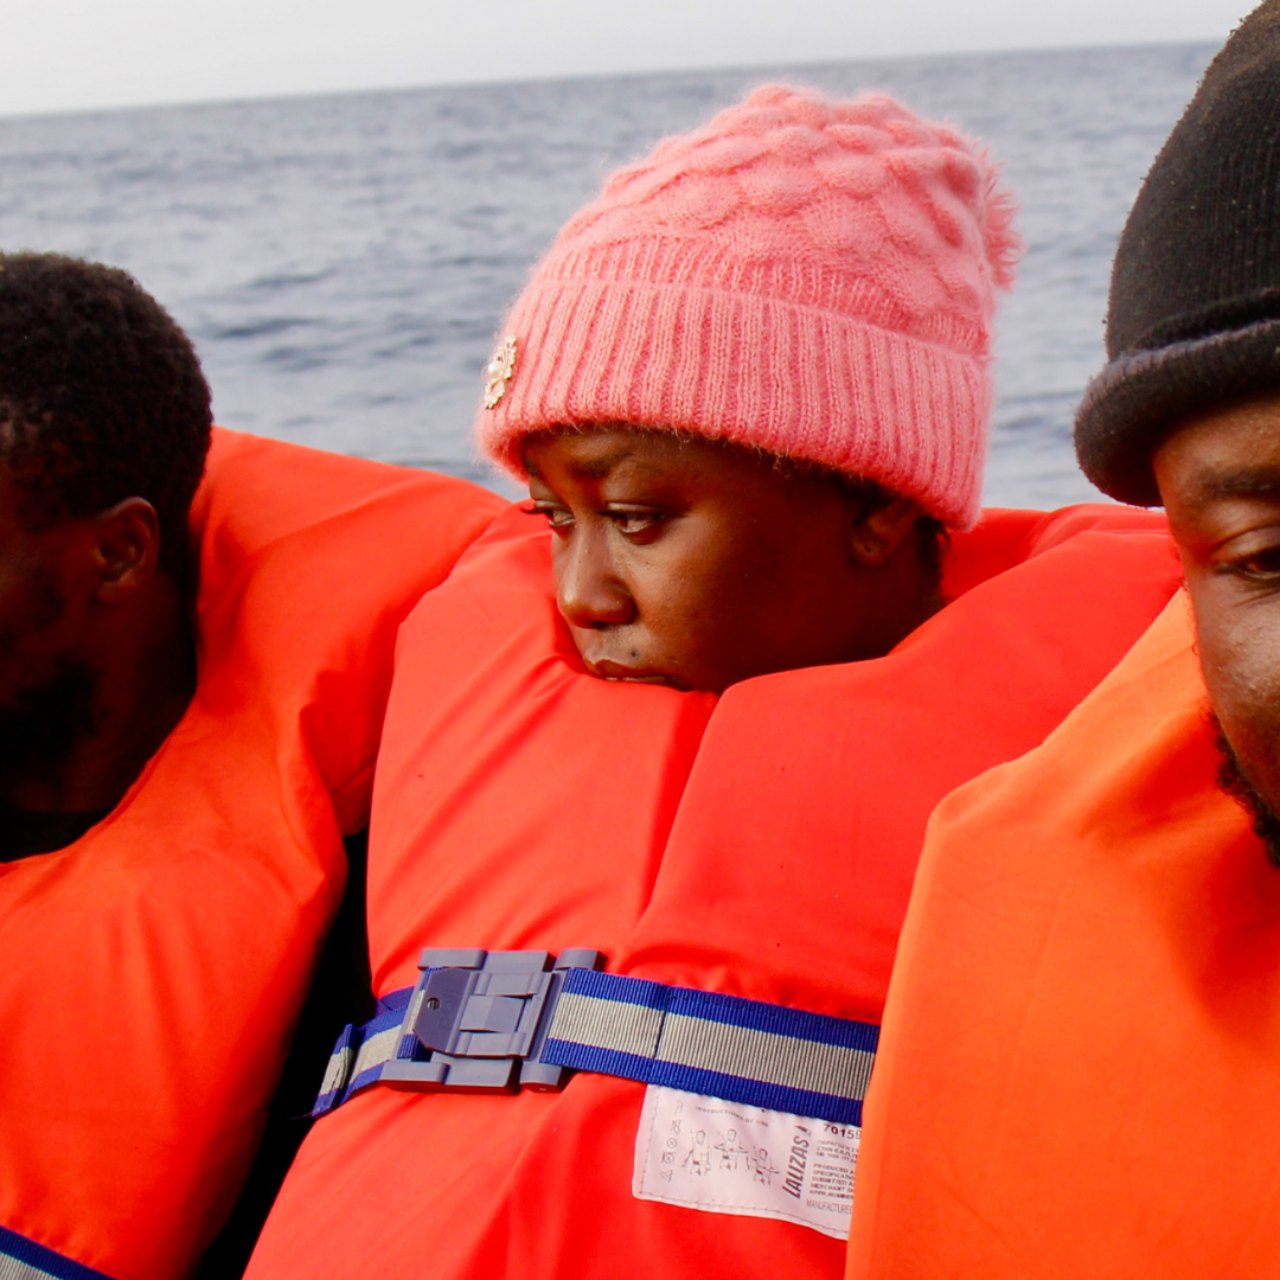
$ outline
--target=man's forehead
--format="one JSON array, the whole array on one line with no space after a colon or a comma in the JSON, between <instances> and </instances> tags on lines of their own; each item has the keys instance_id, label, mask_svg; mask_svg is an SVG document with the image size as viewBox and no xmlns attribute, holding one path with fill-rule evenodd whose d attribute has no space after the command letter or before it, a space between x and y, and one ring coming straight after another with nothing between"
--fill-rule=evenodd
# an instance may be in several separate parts
<instances>
[{"instance_id":1,"label":"man's forehead","mask_svg":"<svg viewBox=\"0 0 1280 1280\"><path fill-rule=\"evenodd\" d=\"M1171 498L1184 505L1201 506L1233 498L1280 499L1280 396L1270 396L1221 407L1182 424L1156 449L1153 459L1157 480L1167 506Z\"/></svg>"},{"instance_id":2,"label":"man's forehead","mask_svg":"<svg viewBox=\"0 0 1280 1280\"><path fill-rule=\"evenodd\" d=\"M1247 498L1280 499L1280 461L1272 463L1243 462L1239 464L1222 461L1201 466L1190 473L1184 487L1187 497L1201 505L1232 498Z\"/></svg>"}]
</instances>

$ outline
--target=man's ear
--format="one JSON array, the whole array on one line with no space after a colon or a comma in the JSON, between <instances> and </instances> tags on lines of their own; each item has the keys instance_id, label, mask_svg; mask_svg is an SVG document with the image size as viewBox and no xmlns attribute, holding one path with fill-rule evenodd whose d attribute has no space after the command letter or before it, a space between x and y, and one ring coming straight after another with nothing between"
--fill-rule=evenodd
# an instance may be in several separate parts
<instances>
[{"instance_id":1,"label":"man's ear","mask_svg":"<svg viewBox=\"0 0 1280 1280\"><path fill-rule=\"evenodd\" d=\"M103 604L118 604L129 598L154 577L159 565L160 536L158 518L153 506L142 497L129 497L94 518L92 525L92 558L97 579L95 593L97 599Z\"/></svg>"},{"instance_id":2,"label":"man's ear","mask_svg":"<svg viewBox=\"0 0 1280 1280\"><path fill-rule=\"evenodd\" d=\"M913 499L898 495L886 504L866 513L856 513L849 530L849 545L851 560L864 567L875 568L885 564L914 527L920 512L919 504Z\"/></svg>"}]
</instances>

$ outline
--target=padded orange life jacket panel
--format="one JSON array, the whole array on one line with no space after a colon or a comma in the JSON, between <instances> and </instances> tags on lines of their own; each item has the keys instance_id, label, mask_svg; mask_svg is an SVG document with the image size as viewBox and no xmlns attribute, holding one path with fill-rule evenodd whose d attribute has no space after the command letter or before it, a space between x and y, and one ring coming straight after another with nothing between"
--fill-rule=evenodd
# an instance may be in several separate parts
<instances>
[{"instance_id":1,"label":"padded orange life jacket panel","mask_svg":"<svg viewBox=\"0 0 1280 1280\"><path fill-rule=\"evenodd\" d=\"M1143 513L1100 507L1056 516L994 512L974 535L957 539L951 581L966 592L884 660L768 676L733 687L720 699L588 677L554 609L547 536L499 521L404 626L376 790L370 860L370 933L377 993L411 985L420 948L602 949L611 971L875 1021L927 813L950 786L1038 742L1104 674L1171 595L1177 571L1161 521ZM626 1080L579 1074L562 1094L420 1095L374 1086L317 1122L289 1176L247 1274L254 1279L400 1276L416 1267L447 1278L717 1275L840 1275L844 1244L784 1221L694 1212L631 1196L632 1167L644 1088Z\"/></svg>"},{"instance_id":2,"label":"padded orange life jacket panel","mask_svg":"<svg viewBox=\"0 0 1280 1280\"><path fill-rule=\"evenodd\" d=\"M949 796L933 818L900 950L866 1117L849 1263L850 1278L971 1277L983 1280L1190 1280L1280 1277L1280 1150L1271 1138L1280 1128L1280 885L1241 809L1215 787L1217 761L1185 598L1180 595L1119 667L1040 748Z\"/></svg>"},{"instance_id":3,"label":"padded orange life jacket panel","mask_svg":"<svg viewBox=\"0 0 1280 1280\"><path fill-rule=\"evenodd\" d=\"M217 430L192 520L200 552L197 689L186 714L111 815L59 852L0 865L0 1027L0 1273L17 1277L106 1275L117 1280L177 1280L189 1271L228 1213L247 1169L321 942L344 885L341 833L364 825L398 625L424 591L442 581L461 552L507 503L467 483Z\"/></svg>"}]
</instances>

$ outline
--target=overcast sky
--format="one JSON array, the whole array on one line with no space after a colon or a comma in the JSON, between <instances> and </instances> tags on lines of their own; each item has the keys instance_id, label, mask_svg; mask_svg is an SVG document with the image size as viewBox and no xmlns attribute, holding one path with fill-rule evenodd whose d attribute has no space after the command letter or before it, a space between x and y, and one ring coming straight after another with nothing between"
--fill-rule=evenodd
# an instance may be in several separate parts
<instances>
[{"instance_id":1,"label":"overcast sky","mask_svg":"<svg viewBox=\"0 0 1280 1280\"><path fill-rule=\"evenodd\" d=\"M864 0L360 0L7 0L0 37L0 114L474 81L817 61L960 51L1222 39L1251 6L1245 0Z\"/></svg>"}]
</instances>

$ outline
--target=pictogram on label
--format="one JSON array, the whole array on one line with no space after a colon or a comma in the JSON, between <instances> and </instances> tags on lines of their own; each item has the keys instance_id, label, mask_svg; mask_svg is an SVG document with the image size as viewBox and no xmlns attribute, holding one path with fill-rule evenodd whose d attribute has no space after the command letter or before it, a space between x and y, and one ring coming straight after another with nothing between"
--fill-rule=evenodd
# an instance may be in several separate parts
<instances>
[{"instance_id":1,"label":"pictogram on label","mask_svg":"<svg viewBox=\"0 0 1280 1280\"><path fill-rule=\"evenodd\" d=\"M713 1212L776 1218L798 1223L839 1239L848 1238L860 1128L738 1104L658 1086L648 1086L637 1137L632 1191L636 1197Z\"/></svg>"}]
</instances>

